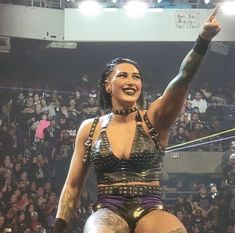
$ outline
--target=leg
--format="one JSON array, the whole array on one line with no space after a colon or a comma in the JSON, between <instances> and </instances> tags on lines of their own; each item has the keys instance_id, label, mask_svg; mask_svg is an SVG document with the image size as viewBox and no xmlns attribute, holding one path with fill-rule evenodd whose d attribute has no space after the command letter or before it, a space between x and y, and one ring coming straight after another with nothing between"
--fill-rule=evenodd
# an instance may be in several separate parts
<instances>
[{"instance_id":1,"label":"leg","mask_svg":"<svg viewBox=\"0 0 235 233\"><path fill-rule=\"evenodd\" d=\"M153 210L144 216L137 222L135 230L135 233L187 233L186 229L185 228L179 220L172 214L168 212L159 210Z\"/></svg>"},{"instance_id":2,"label":"leg","mask_svg":"<svg viewBox=\"0 0 235 233\"><path fill-rule=\"evenodd\" d=\"M112 211L106 208L101 208L94 212L88 219L84 227L83 233L130 233L129 227L127 223L123 218L116 214Z\"/></svg>"}]
</instances>

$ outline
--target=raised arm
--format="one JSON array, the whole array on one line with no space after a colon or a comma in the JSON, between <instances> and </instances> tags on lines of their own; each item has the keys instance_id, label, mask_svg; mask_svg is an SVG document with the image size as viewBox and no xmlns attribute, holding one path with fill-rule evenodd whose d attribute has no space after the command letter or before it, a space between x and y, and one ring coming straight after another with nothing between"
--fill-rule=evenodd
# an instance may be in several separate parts
<instances>
[{"instance_id":1,"label":"raised arm","mask_svg":"<svg viewBox=\"0 0 235 233\"><path fill-rule=\"evenodd\" d=\"M85 166L83 161L86 149L85 143L88 137L90 128L91 126L91 122L85 121L81 126L77 134L75 143L75 147L74 151L70 165L69 171L63 188L61 194L59 201L58 210L57 210L55 226L54 225L53 233L62 233L67 223L68 223L74 212L77 204L77 201L80 196L83 184L84 184L85 178L88 170L88 166Z\"/></svg>"},{"instance_id":2,"label":"raised arm","mask_svg":"<svg viewBox=\"0 0 235 233\"><path fill-rule=\"evenodd\" d=\"M207 49L208 45L211 40L220 30L220 26L215 17L219 10L220 6L218 5L213 11L212 13L205 22L203 26L203 29L194 45L193 49L189 52L183 60L180 67L179 72L175 78L169 83L162 96L151 104L148 110L148 116L151 122L155 128L157 128L158 132L163 135L163 144L167 144L167 136L169 129L172 125L176 119L182 108L188 91L191 83L202 61Z\"/></svg>"}]
</instances>

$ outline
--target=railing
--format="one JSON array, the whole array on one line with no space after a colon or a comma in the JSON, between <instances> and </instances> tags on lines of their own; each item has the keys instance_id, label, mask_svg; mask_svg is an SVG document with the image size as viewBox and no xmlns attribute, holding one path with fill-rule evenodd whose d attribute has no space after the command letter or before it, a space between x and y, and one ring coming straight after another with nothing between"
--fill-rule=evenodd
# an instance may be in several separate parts
<instances>
[{"instance_id":1,"label":"railing","mask_svg":"<svg viewBox=\"0 0 235 233\"><path fill-rule=\"evenodd\" d=\"M192 195L194 195L198 193L199 192L191 191L178 191L175 189L166 189L168 188L164 189L163 187L162 194L162 198L164 202L165 206L169 208L174 206L178 197L186 198L186 199L190 197Z\"/></svg>"}]
</instances>

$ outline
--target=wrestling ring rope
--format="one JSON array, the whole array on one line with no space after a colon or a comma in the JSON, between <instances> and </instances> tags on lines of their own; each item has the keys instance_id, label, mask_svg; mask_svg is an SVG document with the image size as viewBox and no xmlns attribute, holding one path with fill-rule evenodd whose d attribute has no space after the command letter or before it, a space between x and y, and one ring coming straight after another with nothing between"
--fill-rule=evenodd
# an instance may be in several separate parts
<instances>
[{"instance_id":1,"label":"wrestling ring rope","mask_svg":"<svg viewBox=\"0 0 235 233\"><path fill-rule=\"evenodd\" d=\"M203 137L189 141L175 145L167 147L166 149L166 153L171 152L178 151L186 149L191 148L208 144L222 141L229 140L235 138L235 135L230 136L226 137L220 138L215 139L203 142L201 142L201 141L212 138L228 133L235 131L235 128L231 128L231 129L226 130L213 134Z\"/></svg>"}]
</instances>

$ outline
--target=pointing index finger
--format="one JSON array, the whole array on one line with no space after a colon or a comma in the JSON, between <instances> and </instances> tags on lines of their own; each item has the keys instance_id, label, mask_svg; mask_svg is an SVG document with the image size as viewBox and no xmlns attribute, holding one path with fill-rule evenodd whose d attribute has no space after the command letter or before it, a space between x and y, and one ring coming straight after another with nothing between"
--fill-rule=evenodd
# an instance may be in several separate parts
<instances>
[{"instance_id":1,"label":"pointing index finger","mask_svg":"<svg viewBox=\"0 0 235 233\"><path fill-rule=\"evenodd\" d=\"M208 19L210 21L212 21L218 13L219 12L221 7L221 3L219 4L217 4L215 8L213 10L211 14Z\"/></svg>"}]
</instances>

